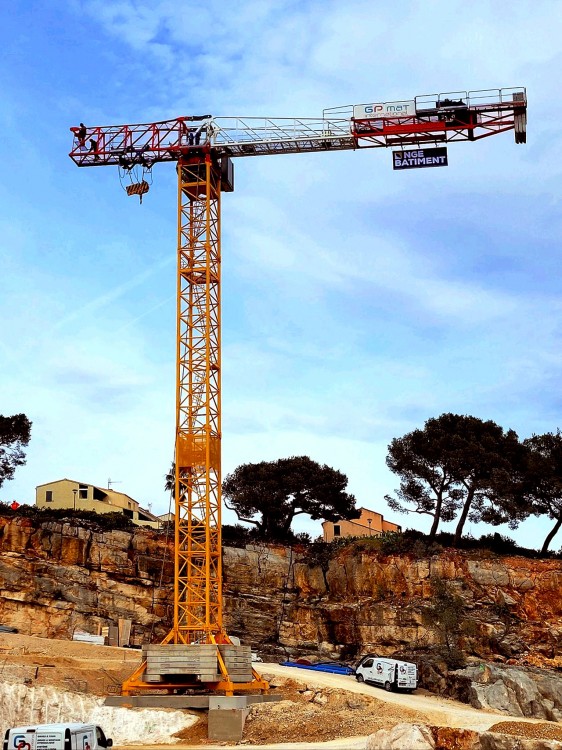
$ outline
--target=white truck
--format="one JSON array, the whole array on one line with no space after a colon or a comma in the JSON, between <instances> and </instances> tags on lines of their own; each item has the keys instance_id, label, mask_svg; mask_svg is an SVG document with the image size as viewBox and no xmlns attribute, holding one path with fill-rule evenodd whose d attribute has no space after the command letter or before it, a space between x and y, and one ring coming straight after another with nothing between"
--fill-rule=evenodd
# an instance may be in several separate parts
<instances>
[{"instance_id":1,"label":"white truck","mask_svg":"<svg viewBox=\"0 0 562 750\"><path fill-rule=\"evenodd\" d=\"M28 725L7 729L4 737L3 750L106 750L114 744L111 738L107 738L100 726L91 724L69 723L67 724L49 724L29 726Z\"/></svg>"},{"instance_id":2,"label":"white truck","mask_svg":"<svg viewBox=\"0 0 562 750\"><path fill-rule=\"evenodd\" d=\"M379 657L369 654L361 659L355 670L356 681L382 686L388 691L401 690L412 692L417 686L417 666L412 663Z\"/></svg>"}]
</instances>

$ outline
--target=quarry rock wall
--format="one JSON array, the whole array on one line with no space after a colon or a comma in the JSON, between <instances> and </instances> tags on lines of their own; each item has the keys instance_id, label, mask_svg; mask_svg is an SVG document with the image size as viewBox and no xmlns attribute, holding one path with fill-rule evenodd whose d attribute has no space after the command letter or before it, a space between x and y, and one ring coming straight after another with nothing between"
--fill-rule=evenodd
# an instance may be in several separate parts
<instances>
[{"instance_id":1,"label":"quarry rock wall","mask_svg":"<svg viewBox=\"0 0 562 750\"><path fill-rule=\"evenodd\" d=\"M442 579L462 599L466 615L474 623L470 634L464 636L463 648L478 657L495 656L507 660L524 656L532 663L562 664L562 560L540 560L451 551L420 559L408 556L384 556L375 550L361 551L351 546L341 549L333 559L315 559L310 549L252 544L246 548L225 548L223 553L225 621L230 633L267 652L289 655L320 653L326 656L353 656L373 650L381 654L439 642L439 633L428 624L427 609L432 600L434 579ZM163 534L149 530L105 531L59 522L38 522L22 517L0 518L0 624L9 625L26 634L68 638L76 628L92 632L123 617L133 620L133 642L162 638L169 630L172 612L173 549Z\"/></svg>"}]
</instances>

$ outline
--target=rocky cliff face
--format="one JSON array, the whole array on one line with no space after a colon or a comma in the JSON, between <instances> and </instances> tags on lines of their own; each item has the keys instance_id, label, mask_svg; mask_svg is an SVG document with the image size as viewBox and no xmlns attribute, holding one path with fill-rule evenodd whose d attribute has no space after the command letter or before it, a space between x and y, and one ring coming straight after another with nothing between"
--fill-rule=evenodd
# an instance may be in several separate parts
<instances>
[{"instance_id":1,"label":"rocky cliff face","mask_svg":"<svg viewBox=\"0 0 562 750\"><path fill-rule=\"evenodd\" d=\"M351 547L341 550L336 558L322 565L315 565L305 552L296 555L283 548L249 547L245 550L227 550L225 555L227 602L232 623L239 630L261 635L262 641L276 642L292 652L321 650L330 655L362 653L372 650L382 654L402 649L435 644L440 636L428 623L427 608L433 597L433 579L445 581L452 592L458 594L464 604L464 615L472 621L471 633L463 638L462 645L470 653L483 657L498 651L503 658L526 656L531 663L557 662L562 656L562 562L558 560L534 560L518 557L496 557L450 551L425 559L396 556L383 557L375 552L358 552Z\"/></svg>"},{"instance_id":2,"label":"rocky cliff face","mask_svg":"<svg viewBox=\"0 0 562 750\"><path fill-rule=\"evenodd\" d=\"M446 552L423 560L344 548L330 561L311 559L309 551L266 545L224 549L225 621L230 632L267 651L291 654L318 652L331 656L360 654L371 650L382 653L436 643L440 636L428 623L427 608L432 596L432 579L442 579L460 596L473 627L462 643L467 651L482 658L498 653L502 659L525 657L530 664L562 665L562 560L534 560L518 557L495 557L481 553ZM0 623L16 627L23 633L65 638L77 628L95 632L98 626L115 622L120 616L133 619L133 637L138 643L150 635L161 639L170 628L173 551L161 536L149 530L101 532L57 522L37 524L25 518L0 518Z\"/></svg>"},{"instance_id":3,"label":"rocky cliff face","mask_svg":"<svg viewBox=\"0 0 562 750\"><path fill-rule=\"evenodd\" d=\"M169 549L163 562L164 545L154 533L101 532L57 522L36 524L26 518L0 518L0 623L14 627L24 634L68 638L76 628L96 633L98 627L114 623L121 617L133 619L136 640L140 640L154 630L156 636L164 637L170 617L170 584L173 573L173 553ZM156 585L162 574L163 566L163 587Z\"/></svg>"}]
</instances>

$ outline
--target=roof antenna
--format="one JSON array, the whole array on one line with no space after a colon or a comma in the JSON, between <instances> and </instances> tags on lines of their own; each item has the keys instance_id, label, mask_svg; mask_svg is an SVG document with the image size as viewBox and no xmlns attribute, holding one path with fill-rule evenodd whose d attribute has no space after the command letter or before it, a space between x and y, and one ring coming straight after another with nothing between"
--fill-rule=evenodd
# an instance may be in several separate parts
<instances>
[{"instance_id":1,"label":"roof antenna","mask_svg":"<svg viewBox=\"0 0 562 750\"><path fill-rule=\"evenodd\" d=\"M108 489L111 489L111 485L119 483L123 483L122 482L121 480L112 480L109 478L108 477L107 483Z\"/></svg>"}]
</instances>

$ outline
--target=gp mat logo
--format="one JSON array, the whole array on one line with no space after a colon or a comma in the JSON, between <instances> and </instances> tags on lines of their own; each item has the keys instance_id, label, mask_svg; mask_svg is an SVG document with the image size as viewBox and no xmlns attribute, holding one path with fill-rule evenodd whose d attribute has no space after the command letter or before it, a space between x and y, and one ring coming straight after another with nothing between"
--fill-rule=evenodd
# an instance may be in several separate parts
<instances>
[{"instance_id":1,"label":"gp mat logo","mask_svg":"<svg viewBox=\"0 0 562 750\"><path fill-rule=\"evenodd\" d=\"M14 736L12 741L13 743L13 747L17 750L31 750L31 746L27 739L26 735L19 734Z\"/></svg>"},{"instance_id":2,"label":"gp mat logo","mask_svg":"<svg viewBox=\"0 0 562 750\"><path fill-rule=\"evenodd\" d=\"M355 105L353 109L353 117L356 119L383 119L415 116L416 112L415 100L409 100L407 101L400 101L359 105Z\"/></svg>"},{"instance_id":3,"label":"gp mat logo","mask_svg":"<svg viewBox=\"0 0 562 750\"><path fill-rule=\"evenodd\" d=\"M448 156L446 147L439 147L435 148L419 149L408 151L395 151L392 153L394 170L400 170L417 168L436 167L448 166Z\"/></svg>"}]
</instances>

